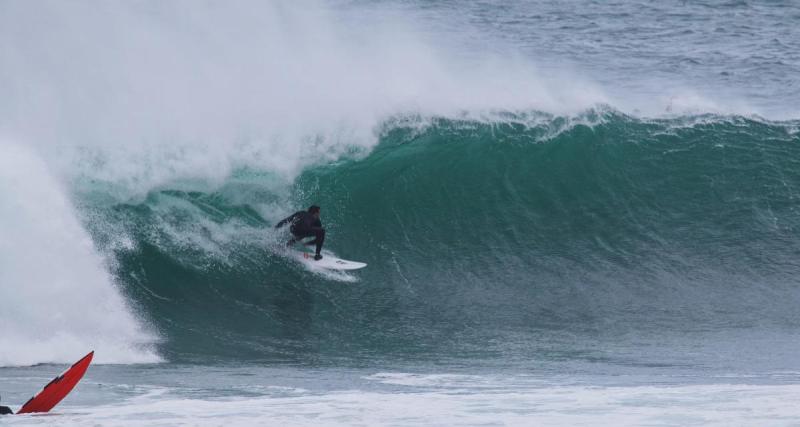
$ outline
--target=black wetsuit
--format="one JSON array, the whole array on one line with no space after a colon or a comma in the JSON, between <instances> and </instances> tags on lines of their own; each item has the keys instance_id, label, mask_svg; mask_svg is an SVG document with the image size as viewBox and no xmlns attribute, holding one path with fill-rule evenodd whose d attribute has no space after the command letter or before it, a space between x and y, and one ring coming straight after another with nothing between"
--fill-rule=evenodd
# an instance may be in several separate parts
<instances>
[{"instance_id":1,"label":"black wetsuit","mask_svg":"<svg viewBox=\"0 0 800 427\"><path fill-rule=\"evenodd\" d=\"M0 405L0 415L3 415L14 414L14 413L9 407Z\"/></svg>"},{"instance_id":2,"label":"black wetsuit","mask_svg":"<svg viewBox=\"0 0 800 427\"><path fill-rule=\"evenodd\" d=\"M306 245L316 245L316 255L320 254L325 237L325 231L320 220L314 217L314 215L306 211L300 211L280 221L274 228L279 228L288 223L290 224L290 230L294 237L286 245L292 245L299 239L310 237L316 237L313 241L306 243Z\"/></svg>"}]
</instances>

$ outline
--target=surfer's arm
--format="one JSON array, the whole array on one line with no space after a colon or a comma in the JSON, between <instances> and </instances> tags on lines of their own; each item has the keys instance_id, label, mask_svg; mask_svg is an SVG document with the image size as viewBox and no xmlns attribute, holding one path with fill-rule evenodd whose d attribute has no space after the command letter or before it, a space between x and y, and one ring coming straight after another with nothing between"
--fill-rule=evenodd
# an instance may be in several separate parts
<instances>
[{"instance_id":1,"label":"surfer's arm","mask_svg":"<svg viewBox=\"0 0 800 427\"><path fill-rule=\"evenodd\" d=\"M274 228L276 229L280 228L286 224L291 222L294 221L298 213L295 213L280 221L276 224Z\"/></svg>"}]
</instances>

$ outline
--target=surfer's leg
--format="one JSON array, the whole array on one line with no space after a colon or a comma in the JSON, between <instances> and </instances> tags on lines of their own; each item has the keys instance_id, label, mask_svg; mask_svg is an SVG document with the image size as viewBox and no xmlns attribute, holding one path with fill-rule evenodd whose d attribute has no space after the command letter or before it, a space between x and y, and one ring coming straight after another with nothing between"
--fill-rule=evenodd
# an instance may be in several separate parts
<instances>
[{"instance_id":1,"label":"surfer's leg","mask_svg":"<svg viewBox=\"0 0 800 427\"><path fill-rule=\"evenodd\" d=\"M315 237L313 240L303 243L304 245L309 246L316 245L316 254L319 255L321 251L325 236L325 230L320 227L313 227L309 232L305 233L305 237Z\"/></svg>"}]
</instances>

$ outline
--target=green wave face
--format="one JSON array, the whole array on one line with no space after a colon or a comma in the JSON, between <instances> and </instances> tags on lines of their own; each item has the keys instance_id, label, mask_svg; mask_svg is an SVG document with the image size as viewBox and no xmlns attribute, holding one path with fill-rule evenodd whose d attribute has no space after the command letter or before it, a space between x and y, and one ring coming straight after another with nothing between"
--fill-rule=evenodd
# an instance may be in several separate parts
<instances>
[{"instance_id":1,"label":"green wave face","mask_svg":"<svg viewBox=\"0 0 800 427\"><path fill-rule=\"evenodd\" d=\"M697 117L648 121L603 112L582 123L548 116L532 127L512 118L501 123L436 119L422 127L402 124L387 125L375 150L307 169L296 181L285 185L267 171L240 170L214 190L163 188L136 202L108 202L100 188L80 194L96 243L114 253L116 276L130 297L165 337L161 352L172 361L223 359L326 363L333 360L431 359L540 360L591 356L597 344L655 340L713 330L797 327L800 213L797 207L800 184L800 141L796 123L772 123L743 118ZM284 236L271 230L276 218L314 203L322 206L328 247L342 257L369 263L352 284L315 274L274 253Z\"/></svg>"}]
</instances>

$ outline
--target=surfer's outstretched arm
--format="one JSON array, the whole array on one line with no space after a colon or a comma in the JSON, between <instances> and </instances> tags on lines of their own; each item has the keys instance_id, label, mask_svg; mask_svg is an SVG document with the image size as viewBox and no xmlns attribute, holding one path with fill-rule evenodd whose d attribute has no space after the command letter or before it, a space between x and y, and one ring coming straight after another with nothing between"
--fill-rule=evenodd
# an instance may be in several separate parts
<instances>
[{"instance_id":1,"label":"surfer's outstretched arm","mask_svg":"<svg viewBox=\"0 0 800 427\"><path fill-rule=\"evenodd\" d=\"M276 224L274 228L276 229L280 228L286 224L294 221L297 216L300 212L297 212L280 221Z\"/></svg>"}]
</instances>

